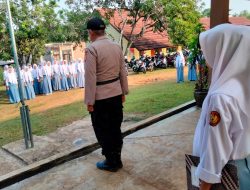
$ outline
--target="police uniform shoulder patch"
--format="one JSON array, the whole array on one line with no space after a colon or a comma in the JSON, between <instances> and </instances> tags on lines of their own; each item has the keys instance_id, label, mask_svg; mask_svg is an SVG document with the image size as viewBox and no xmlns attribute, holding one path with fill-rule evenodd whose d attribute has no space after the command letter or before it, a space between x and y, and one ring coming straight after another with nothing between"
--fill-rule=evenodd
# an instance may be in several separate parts
<instances>
[{"instance_id":1,"label":"police uniform shoulder patch","mask_svg":"<svg viewBox=\"0 0 250 190\"><path fill-rule=\"evenodd\" d=\"M221 117L219 112L215 111L212 111L210 114L210 123L209 124L213 127L217 126L220 122L221 121Z\"/></svg>"}]
</instances>

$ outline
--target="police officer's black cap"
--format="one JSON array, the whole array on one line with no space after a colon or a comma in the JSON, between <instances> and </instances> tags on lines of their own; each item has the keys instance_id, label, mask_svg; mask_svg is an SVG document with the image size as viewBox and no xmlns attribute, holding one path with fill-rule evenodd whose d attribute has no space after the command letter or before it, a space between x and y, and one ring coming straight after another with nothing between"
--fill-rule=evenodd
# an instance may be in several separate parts
<instances>
[{"instance_id":1,"label":"police officer's black cap","mask_svg":"<svg viewBox=\"0 0 250 190\"><path fill-rule=\"evenodd\" d=\"M87 29L90 30L105 30L106 27L104 21L102 19L98 18L93 18L89 20L87 24Z\"/></svg>"}]
</instances>

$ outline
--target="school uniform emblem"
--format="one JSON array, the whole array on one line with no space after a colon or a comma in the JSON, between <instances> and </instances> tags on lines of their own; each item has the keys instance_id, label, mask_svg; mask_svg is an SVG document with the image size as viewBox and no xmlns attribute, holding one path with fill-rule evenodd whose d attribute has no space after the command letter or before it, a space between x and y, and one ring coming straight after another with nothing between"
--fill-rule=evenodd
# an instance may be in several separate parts
<instances>
[{"instance_id":1,"label":"school uniform emblem","mask_svg":"<svg viewBox=\"0 0 250 190\"><path fill-rule=\"evenodd\" d=\"M210 125L213 127L217 126L220 122L221 120L220 114L216 111L212 111L210 114Z\"/></svg>"}]
</instances>

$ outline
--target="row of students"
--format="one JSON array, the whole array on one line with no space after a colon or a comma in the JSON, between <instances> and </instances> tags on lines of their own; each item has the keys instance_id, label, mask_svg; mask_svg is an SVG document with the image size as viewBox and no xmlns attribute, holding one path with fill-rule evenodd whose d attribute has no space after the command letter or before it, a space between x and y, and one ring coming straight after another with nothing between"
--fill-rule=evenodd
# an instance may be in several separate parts
<instances>
[{"instance_id":1,"label":"row of students","mask_svg":"<svg viewBox=\"0 0 250 190\"><path fill-rule=\"evenodd\" d=\"M23 89L25 99L34 99L36 95L40 94L49 95L53 93L53 91L66 91L73 88L84 88L85 81L84 78L84 64L82 60L77 61L79 62L71 62L67 63L67 61L62 61L61 63L57 61L51 64L51 62L44 62L38 65L34 64L33 67L31 65L27 66L23 66L21 72L21 85ZM4 73L4 81L6 85L7 93L9 96L10 103L16 103L20 101L20 99L17 84L17 75L13 67L5 66ZM17 90L12 90L10 94L10 86Z\"/></svg>"},{"instance_id":2,"label":"row of students","mask_svg":"<svg viewBox=\"0 0 250 190\"><path fill-rule=\"evenodd\" d=\"M183 54L182 51L177 51L176 60L177 77L177 83L184 82L184 69L186 62L185 64L185 59ZM188 63L188 80L191 81L196 81L197 79L197 65L200 60L201 62L201 58L202 54L200 53L199 55L195 57L192 63ZM191 55L192 54L188 55L191 56Z\"/></svg>"}]
</instances>

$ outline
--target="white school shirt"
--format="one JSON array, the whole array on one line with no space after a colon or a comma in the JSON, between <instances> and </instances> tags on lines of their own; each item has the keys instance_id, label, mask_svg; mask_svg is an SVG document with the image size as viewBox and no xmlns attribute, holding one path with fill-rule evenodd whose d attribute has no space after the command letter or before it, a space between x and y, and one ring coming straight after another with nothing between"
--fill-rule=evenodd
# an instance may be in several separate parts
<instances>
[{"instance_id":1,"label":"white school shirt","mask_svg":"<svg viewBox=\"0 0 250 190\"><path fill-rule=\"evenodd\" d=\"M4 71L3 74L3 79L5 82L8 74L8 71Z\"/></svg>"},{"instance_id":2,"label":"white school shirt","mask_svg":"<svg viewBox=\"0 0 250 190\"><path fill-rule=\"evenodd\" d=\"M31 71L33 79L39 79L39 69L37 67L36 69L32 69L32 73Z\"/></svg>"},{"instance_id":3,"label":"white school shirt","mask_svg":"<svg viewBox=\"0 0 250 190\"><path fill-rule=\"evenodd\" d=\"M38 68L38 76L39 78L43 78L43 67L41 66L39 67Z\"/></svg>"},{"instance_id":4,"label":"white school shirt","mask_svg":"<svg viewBox=\"0 0 250 190\"><path fill-rule=\"evenodd\" d=\"M229 160L234 160L243 159L250 155L250 126L247 124L250 123L248 118L240 109L233 97L227 95L221 94L213 94L208 102L208 109L203 111L197 126L195 133L193 145L193 155L200 157L200 163L196 171L196 175L202 180L212 184L221 182L221 174L222 170ZM210 121L211 117L211 112L216 112L220 114L220 122L215 126L211 126L212 122Z\"/></svg>"},{"instance_id":5,"label":"white school shirt","mask_svg":"<svg viewBox=\"0 0 250 190\"><path fill-rule=\"evenodd\" d=\"M183 66L182 57L179 55L177 55L176 60L176 68Z\"/></svg>"},{"instance_id":6,"label":"white school shirt","mask_svg":"<svg viewBox=\"0 0 250 190\"><path fill-rule=\"evenodd\" d=\"M85 71L84 67L84 63L82 62L78 63L77 64L77 71L81 73L84 73Z\"/></svg>"},{"instance_id":7,"label":"white school shirt","mask_svg":"<svg viewBox=\"0 0 250 190\"><path fill-rule=\"evenodd\" d=\"M46 65L45 69L46 69L47 74L50 78L52 75L52 66L50 65L51 66Z\"/></svg>"},{"instance_id":8,"label":"white school shirt","mask_svg":"<svg viewBox=\"0 0 250 190\"><path fill-rule=\"evenodd\" d=\"M60 74L60 68L58 64L54 64L52 67L53 73L58 74Z\"/></svg>"},{"instance_id":9,"label":"white school shirt","mask_svg":"<svg viewBox=\"0 0 250 190\"><path fill-rule=\"evenodd\" d=\"M64 64L60 66L60 73L63 75L67 75L65 76L69 75L68 66L67 64Z\"/></svg>"},{"instance_id":10,"label":"white school shirt","mask_svg":"<svg viewBox=\"0 0 250 190\"><path fill-rule=\"evenodd\" d=\"M23 81L27 83L33 82L33 78L31 72L29 71L24 71L23 74Z\"/></svg>"},{"instance_id":11,"label":"white school shirt","mask_svg":"<svg viewBox=\"0 0 250 190\"><path fill-rule=\"evenodd\" d=\"M18 84L17 80L17 76L15 72L10 72L12 73L8 73L8 75L6 77L6 86L10 85L8 83L14 84Z\"/></svg>"},{"instance_id":12,"label":"white school shirt","mask_svg":"<svg viewBox=\"0 0 250 190\"><path fill-rule=\"evenodd\" d=\"M72 64L68 65L68 70L70 74L75 75L76 73L76 68L75 64Z\"/></svg>"}]
</instances>

